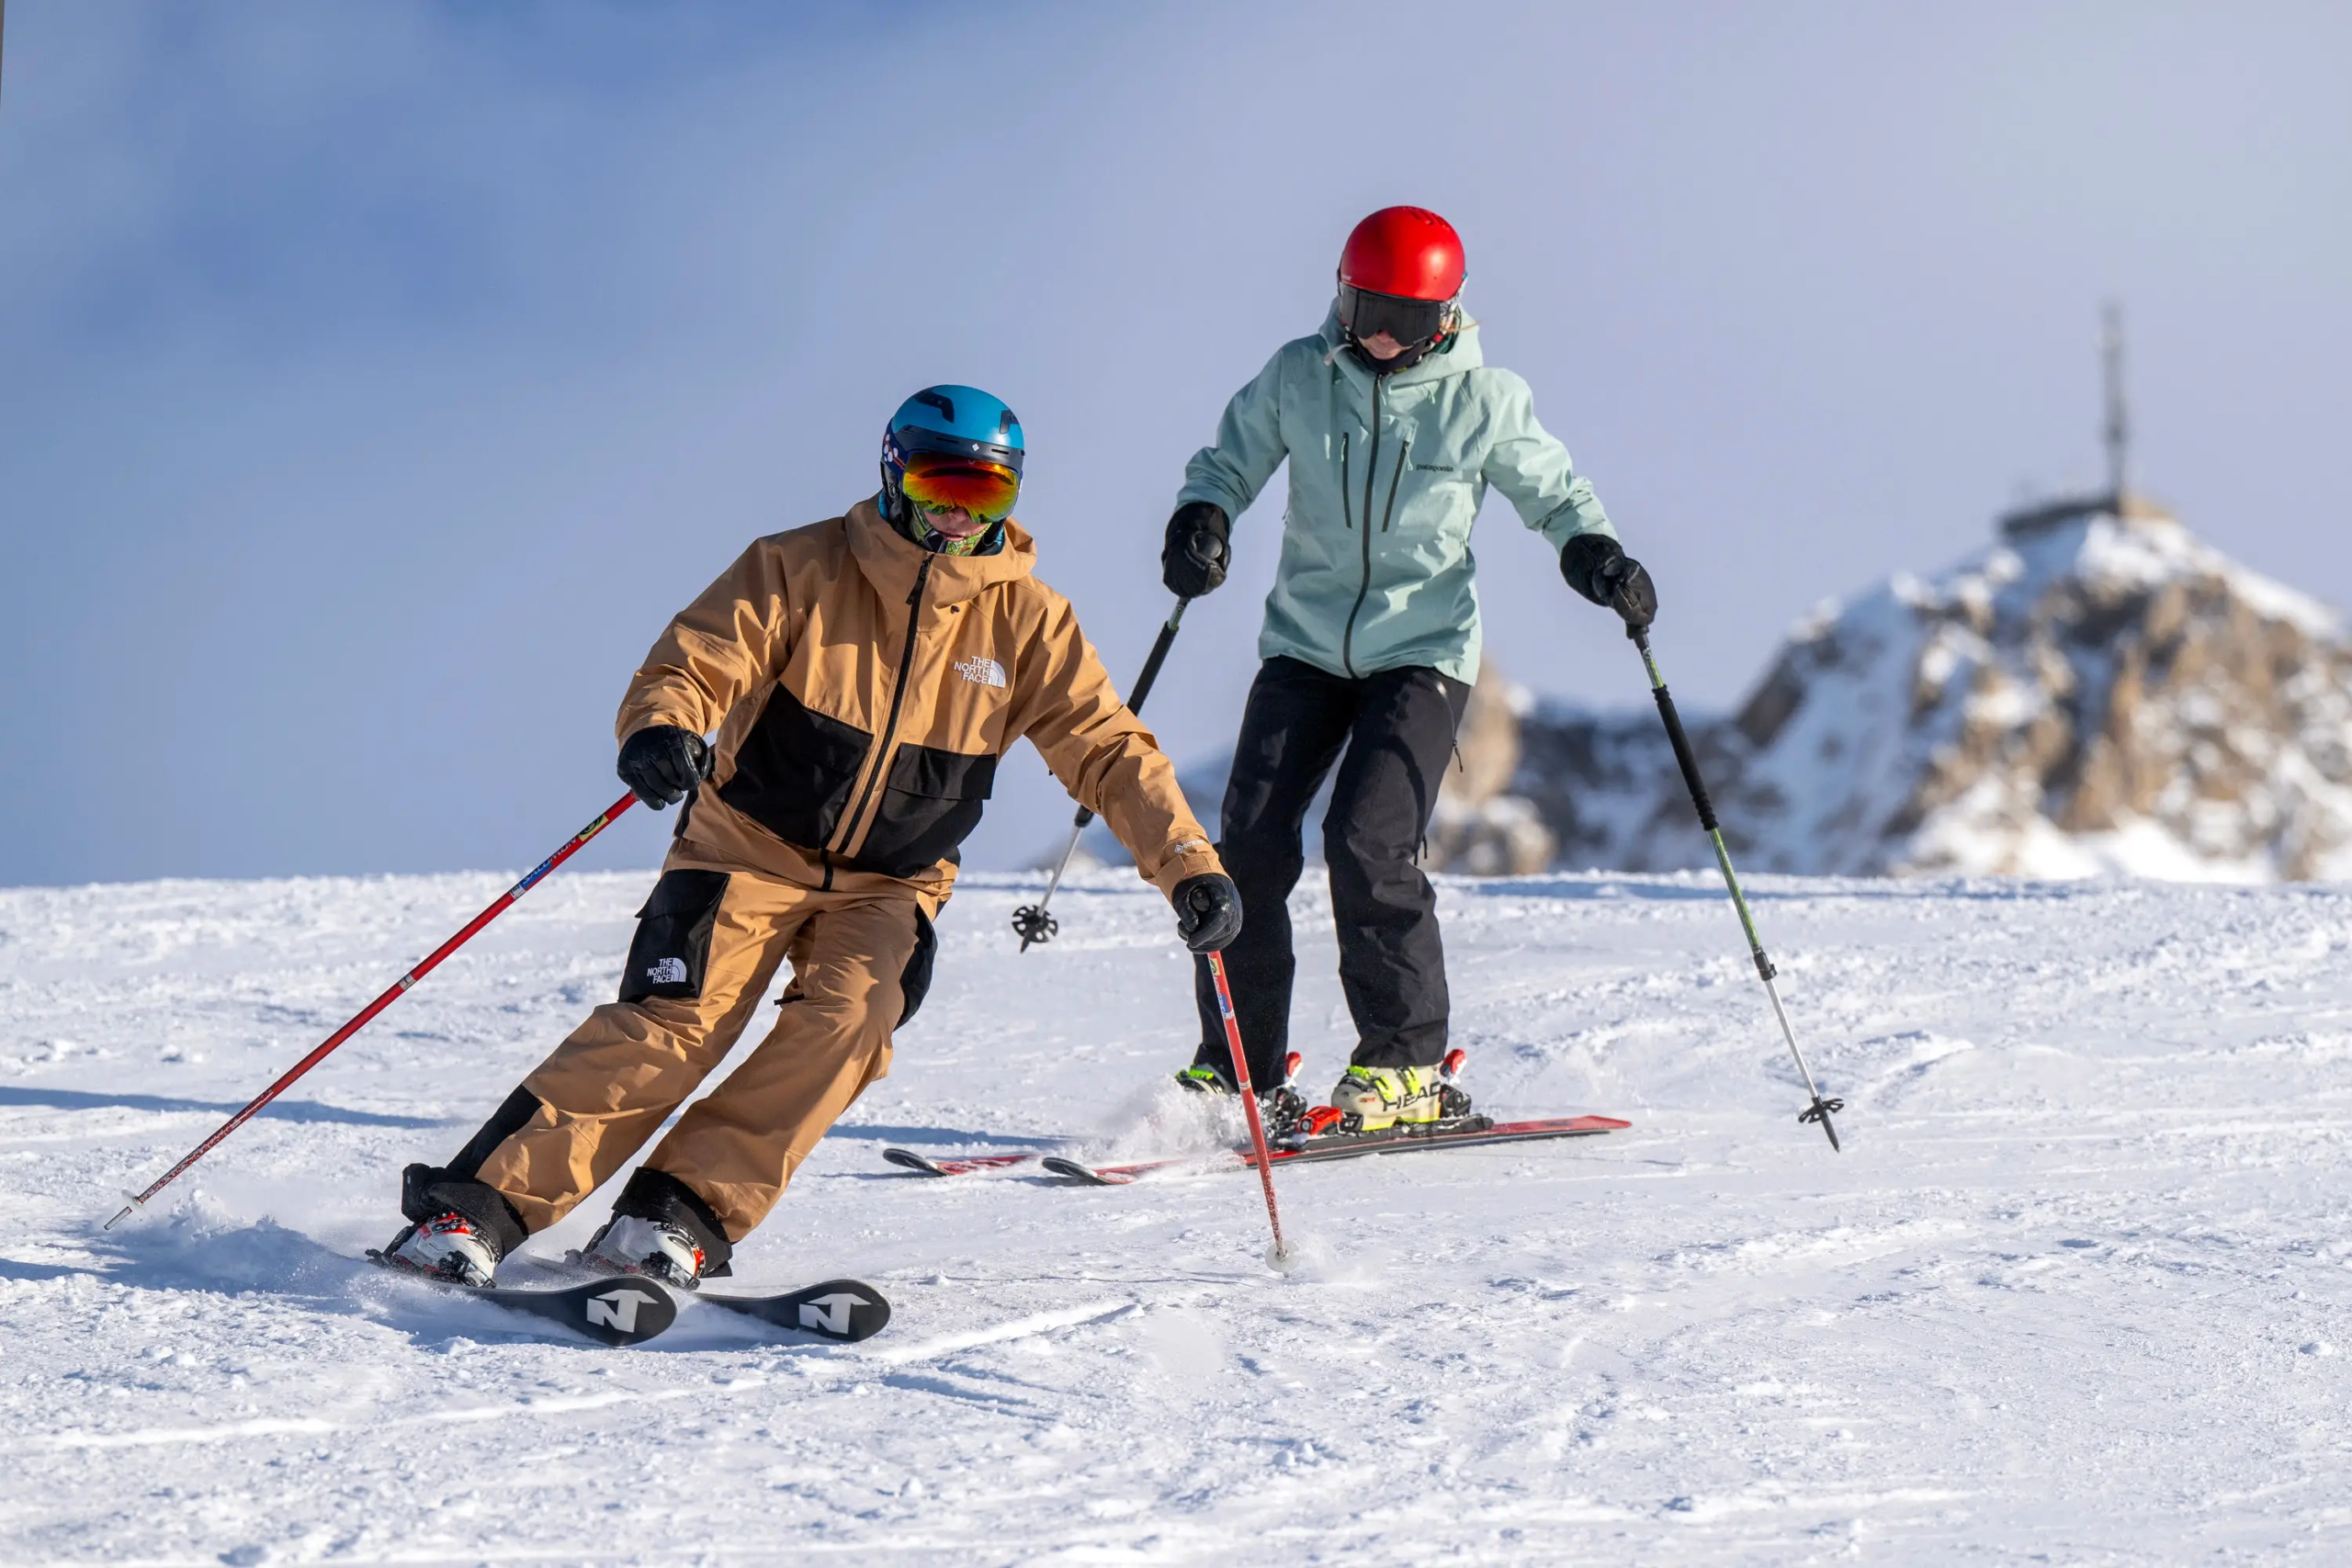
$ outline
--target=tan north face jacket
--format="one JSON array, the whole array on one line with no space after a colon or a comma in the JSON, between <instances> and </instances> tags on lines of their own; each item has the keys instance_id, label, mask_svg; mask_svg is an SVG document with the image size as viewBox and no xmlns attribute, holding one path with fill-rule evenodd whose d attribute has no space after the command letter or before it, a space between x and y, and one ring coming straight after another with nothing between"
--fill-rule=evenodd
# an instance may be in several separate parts
<instances>
[{"instance_id":1,"label":"tan north face jacket","mask_svg":"<svg viewBox=\"0 0 2352 1568\"><path fill-rule=\"evenodd\" d=\"M616 727L621 738L657 723L718 736L715 772L693 809L690 836L771 874L831 887L842 873L904 878L944 896L959 844L979 821L1001 753L1025 736L1076 801L1099 814L1163 894L1189 875L1222 869L1156 740L1118 697L1066 599L1033 576L1035 540L1009 520L1003 549L990 556L948 557L922 550L888 525L870 498L840 517L761 538L670 625L633 679Z\"/></svg>"}]
</instances>

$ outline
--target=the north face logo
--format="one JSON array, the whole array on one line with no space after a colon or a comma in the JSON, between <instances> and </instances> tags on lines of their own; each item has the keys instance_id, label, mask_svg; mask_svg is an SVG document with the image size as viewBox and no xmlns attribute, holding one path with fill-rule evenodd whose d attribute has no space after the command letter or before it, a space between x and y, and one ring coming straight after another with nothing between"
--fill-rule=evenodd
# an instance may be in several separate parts
<instances>
[{"instance_id":1,"label":"the north face logo","mask_svg":"<svg viewBox=\"0 0 2352 1568\"><path fill-rule=\"evenodd\" d=\"M966 680L976 683L1001 688L1007 686L1007 677L1003 667L992 658L975 656L953 664L955 671Z\"/></svg>"},{"instance_id":2,"label":"the north face logo","mask_svg":"<svg viewBox=\"0 0 2352 1568\"><path fill-rule=\"evenodd\" d=\"M649 981L655 985L686 984L690 978L687 965L683 958L673 956L661 959L650 966L647 972Z\"/></svg>"}]
</instances>

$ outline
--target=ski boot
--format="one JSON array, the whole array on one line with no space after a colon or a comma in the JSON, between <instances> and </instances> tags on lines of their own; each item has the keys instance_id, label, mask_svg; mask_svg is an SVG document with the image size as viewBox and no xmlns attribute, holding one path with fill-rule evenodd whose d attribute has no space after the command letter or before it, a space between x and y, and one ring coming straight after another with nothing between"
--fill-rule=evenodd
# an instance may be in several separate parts
<instances>
[{"instance_id":1,"label":"ski boot","mask_svg":"<svg viewBox=\"0 0 2352 1568\"><path fill-rule=\"evenodd\" d=\"M477 1288L491 1288L501 1256L495 1239L464 1215L449 1210L404 1230L380 1255L382 1261L392 1267L440 1280Z\"/></svg>"},{"instance_id":2,"label":"ski boot","mask_svg":"<svg viewBox=\"0 0 2352 1568\"><path fill-rule=\"evenodd\" d=\"M583 1265L605 1273L639 1275L682 1290L697 1290L705 1270L706 1256L696 1238L681 1226L636 1215L616 1214L593 1235L586 1248L578 1256Z\"/></svg>"},{"instance_id":3,"label":"ski boot","mask_svg":"<svg viewBox=\"0 0 2352 1568\"><path fill-rule=\"evenodd\" d=\"M1291 1136L1309 1110L1295 1083L1303 1059L1299 1053L1288 1053L1284 1061L1285 1077L1281 1083L1270 1089L1260 1089L1258 1095L1261 1122L1269 1141L1276 1141ZM1190 1092L1227 1097L1235 1093L1229 1078L1216 1067L1196 1064L1174 1075L1179 1086Z\"/></svg>"},{"instance_id":4,"label":"ski boot","mask_svg":"<svg viewBox=\"0 0 2352 1568\"><path fill-rule=\"evenodd\" d=\"M1336 1117L1310 1113L1310 1134L1374 1132L1391 1129L1425 1130L1468 1115L1471 1100L1454 1081L1466 1057L1457 1047L1438 1066L1398 1068L1351 1066L1332 1091L1329 1106L1317 1111L1337 1112Z\"/></svg>"}]
</instances>

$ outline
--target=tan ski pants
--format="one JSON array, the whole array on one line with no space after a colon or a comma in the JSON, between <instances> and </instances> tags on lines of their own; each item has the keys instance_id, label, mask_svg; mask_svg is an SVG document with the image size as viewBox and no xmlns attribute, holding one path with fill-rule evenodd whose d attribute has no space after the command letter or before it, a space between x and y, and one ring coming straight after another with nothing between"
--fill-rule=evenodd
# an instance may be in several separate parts
<instances>
[{"instance_id":1,"label":"tan ski pants","mask_svg":"<svg viewBox=\"0 0 2352 1568\"><path fill-rule=\"evenodd\" d=\"M718 1066L760 1010L779 967L788 956L795 972L766 1036L714 1091L689 1109L646 1162L684 1182L712 1208L732 1243L758 1226L818 1141L867 1085L888 1074L892 1032L928 981L932 940L922 899L903 883L854 892L822 892L738 868L681 866L673 860L642 911L618 1002L600 1006L523 1083L542 1105L482 1163L478 1178L504 1194L532 1233L554 1224L616 1171Z\"/></svg>"}]
</instances>

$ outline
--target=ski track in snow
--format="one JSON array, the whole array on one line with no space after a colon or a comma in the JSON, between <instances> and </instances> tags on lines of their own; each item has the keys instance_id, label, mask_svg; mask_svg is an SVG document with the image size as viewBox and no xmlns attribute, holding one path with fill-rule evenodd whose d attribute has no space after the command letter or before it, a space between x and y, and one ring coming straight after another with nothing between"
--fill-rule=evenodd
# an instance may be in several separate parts
<instances>
[{"instance_id":1,"label":"ski track in snow","mask_svg":"<svg viewBox=\"0 0 2352 1568\"><path fill-rule=\"evenodd\" d=\"M2352 1560L2352 1258L2344 1161L2352 1123L2352 890L1764 879L1758 911L1824 1087L1847 1098L1842 1156L1793 1119L1803 1101L1719 887L1697 876L1560 875L1442 886L1458 1032L1482 1105L1511 1115L1610 1111L1636 1125L1604 1138L1286 1169L1278 1185L1306 1266L1271 1273L1257 1184L1238 1173L1170 1175L1112 1190L1060 1188L1020 1173L936 1181L894 1173L877 1156L890 1143L942 1154L1058 1138L1097 1154L1146 1152L1150 1085L1189 1055L1189 974L1162 901L1124 873L1084 876L1057 898L1061 938L1022 957L1005 921L1033 880L971 877L944 917L939 980L885 1080L847 1115L737 1261L741 1285L786 1287L853 1274L891 1294L891 1329L858 1348L802 1339L690 1303L672 1333L636 1351L598 1350L526 1319L382 1274L359 1256L392 1234L399 1166L447 1153L613 983L647 873L554 877L134 1220L104 1234L106 1215L507 883L490 874L0 891L0 1562L1230 1562L1241 1551L1301 1562L2331 1562ZM1334 976L1327 899L1299 896L1303 958L1295 1040L1319 1090L1351 1040ZM578 1246L604 1211L593 1201L531 1247Z\"/></svg>"}]
</instances>

